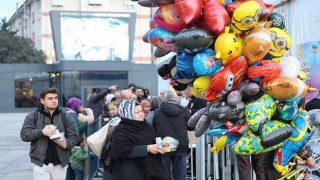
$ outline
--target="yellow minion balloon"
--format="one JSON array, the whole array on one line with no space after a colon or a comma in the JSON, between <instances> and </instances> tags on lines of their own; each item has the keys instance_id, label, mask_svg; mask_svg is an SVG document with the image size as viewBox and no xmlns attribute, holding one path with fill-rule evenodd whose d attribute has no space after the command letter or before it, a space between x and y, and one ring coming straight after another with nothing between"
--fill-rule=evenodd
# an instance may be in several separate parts
<instances>
[{"instance_id":1,"label":"yellow minion balloon","mask_svg":"<svg viewBox=\"0 0 320 180\"><path fill-rule=\"evenodd\" d=\"M271 33L272 42L268 53L267 56L267 57L272 58L272 60L276 62L280 62L282 57L287 51L291 46L292 42L290 37L288 33L281 29L274 27L270 28L269 29L269 30Z\"/></svg>"},{"instance_id":2,"label":"yellow minion balloon","mask_svg":"<svg viewBox=\"0 0 320 180\"><path fill-rule=\"evenodd\" d=\"M220 34L216 40L215 45L215 49L216 53L215 57L222 60L223 65L229 64L227 63L232 59L241 55L242 53L242 39L239 38L234 35L236 34L230 33L229 32L230 28L228 27L226 27L224 33Z\"/></svg>"},{"instance_id":3,"label":"yellow minion balloon","mask_svg":"<svg viewBox=\"0 0 320 180\"><path fill-rule=\"evenodd\" d=\"M245 36L243 35L242 34L246 33L256 26L258 23L260 15L262 12L262 10L259 4L255 1L247 1L242 3L234 10L231 21L231 28L233 32L241 37Z\"/></svg>"},{"instance_id":4,"label":"yellow minion balloon","mask_svg":"<svg viewBox=\"0 0 320 180\"><path fill-rule=\"evenodd\" d=\"M211 77L209 76L201 76L199 77L194 81L193 86L193 95L198 98L204 98L205 93L210 83Z\"/></svg>"}]
</instances>

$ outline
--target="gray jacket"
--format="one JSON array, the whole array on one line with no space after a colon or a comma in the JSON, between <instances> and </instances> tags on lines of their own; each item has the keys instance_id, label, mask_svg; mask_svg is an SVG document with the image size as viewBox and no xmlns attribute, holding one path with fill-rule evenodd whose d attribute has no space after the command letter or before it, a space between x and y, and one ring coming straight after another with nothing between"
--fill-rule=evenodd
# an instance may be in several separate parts
<instances>
[{"instance_id":1,"label":"gray jacket","mask_svg":"<svg viewBox=\"0 0 320 180\"><path fill-rule=\"evenodd\" d=\"M48 148L48 142L49 138L43 135L42 130L45 126L51 124L50 114L44 110L38 110L27 115L22 128L20 134L21 139L26 142L31 142L31 145L29 155L31 159L31 162L37 165L42 167L46 156L47 146ZM61 148L60 146L56 145L57 153L62 166L68 165L69 161L70 150L76 145L79 140L79 134L76 125L74 121L70 115L66 113L66 118L64 123L62 117L62 110L59 108L57 108L55 113L53 113L53 124L56 125L60 132L65 132L65 136L67 143L67 148L65 149ZM35 117L34 113L38 113L36 121Z\"/></svg>"}]
</instances>

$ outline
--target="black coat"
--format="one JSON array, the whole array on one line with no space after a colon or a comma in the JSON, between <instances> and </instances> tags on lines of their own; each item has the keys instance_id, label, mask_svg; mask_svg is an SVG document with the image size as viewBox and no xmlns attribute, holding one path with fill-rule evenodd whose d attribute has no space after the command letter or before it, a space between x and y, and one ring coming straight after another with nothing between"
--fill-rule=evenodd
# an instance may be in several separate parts
<instances>
[{"instance_id":1,"label":"black coat","mask_svg":"<svg viewBox=\"0 0 320 180\"><path fill-rule=\"evenodd\" d=\"M188 150L188 143L189 143L188 139L187 130L188 130L187 123L191 115L190 114L189 110L186 108L181 106L181 105L174 101L169 101L162 104L161 104L160 108L155 111L154 114L153 123L156 129L158 135L162 138L169 136L174 138L178 140L179 144L176 152L187 152Z\"/></svg>"},{"instance_id":2,"label":"black coat","mask_svg":"<svg viewBox=\"0 0 320 180\"><path fill-rule=\"evenodd\" d=\"M155 144L156 133L153 127L148 124L147 122L143 121L130 120L122 118L121 122L115 129L113 133L112 146L112 161L111 165L112 177L113 180L128 180L126 179L135 180L166 180L170 178L165 172L162 165L161 158L160 154L155 155L147 152L147 145L151 144Z\"/></svg>"},{"instance_id":3,"label":"black coat","mask_svg":"<svg viewBox=\"0 0 320 180\"><path fill-rule=\"evenodd\" d=\"M188 103L187 108L191 110L191 115L192 115L199 110L205 107L207 107L207 103L204 99L193 97L195 96L192 96L190 102Z\"/></svg>"}]
</instances>

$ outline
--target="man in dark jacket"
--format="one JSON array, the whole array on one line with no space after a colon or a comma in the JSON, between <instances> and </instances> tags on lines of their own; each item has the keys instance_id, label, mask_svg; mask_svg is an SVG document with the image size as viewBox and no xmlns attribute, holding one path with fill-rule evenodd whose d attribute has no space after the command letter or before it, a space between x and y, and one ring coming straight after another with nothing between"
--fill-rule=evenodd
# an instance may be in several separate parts
<instances>
[{"instance_id":1,"label":"man in dark jacket","mask_svg":"<svg viewBox=\"0 0 320 180\"><path fill-rule=\"evenodd\" d=\"M203 99L199 98L196 98L193 94L193 86L192 84L188 84L187 88L184 91L186 97L190 99L188 104L187 107L190 110L191 114L192 115L199 110L207 106L207 102Z\"/></svg>"},{"instance_id":2,"label":"man in dark jacket","mask_svg":"<svg viewBox=\"0 0 320 180\"><path fill-rule=\"evenodd\" d=\"M305 104L305 110L309 111L315 109L320 109L320 91L318 95L316 95L318 96L309 101Z\"/></svg>"},{"instance_id":3,"label":"man in dark jacket","mask_svg":"<svg viewBox=\"0 0 320 180\"><path fill-rule=\"evenodd\" d=\"M88 107L93 110L94 117L95 121L102 113L104 109L105 103L105 102L104 98L112 91L117 90L117 86L115 85L113 85L106 89L102 90L98 90L92 95L90 97L88 101Z\"/></svg>"},{"instance_id":4,"label":"man in dark jacket","mask_svg":"<svg viewBox=\"0 0 320 180\"><path fill-rule=\"evenodd\" d=\"M172 172L174 180L186 179L187 172L186 169L187 162L188 142L189 142L187 132L188 128L187 126L187 122L191 116L189 110L186 108L181 106L177 101L177 94L173 91L167 91L165 95L166 102L161 104L160 108L157 109L154 113L153 123L156 129L158 135L162 138L168 136L174 138L178 140L179 144L176 151L167 153L162 155L162 162L165 169L169 175L172 167Z\"/></svg>"},{"instance_id":5,"label":"man in dark jacket","mask_svg":"<svg viewBox=\"0 0 320 180\"><path fill-rule=\"evenodd\" d=\"M40 179L49 179L53 177L56 179L65 179L66 176L67 166L69 162L69 158L70 150L75 146L79 139L79 136L77 128L71 116L58 107L58 90L55 88L46 88L41 91L40 96L40 101L42 105L38 108L38 110L27 115L20 133L21 139L26 142L31 142L30 154L31 162L34 164L33 169L33 177L35 180Z\"/></svg>"}]
</instances>

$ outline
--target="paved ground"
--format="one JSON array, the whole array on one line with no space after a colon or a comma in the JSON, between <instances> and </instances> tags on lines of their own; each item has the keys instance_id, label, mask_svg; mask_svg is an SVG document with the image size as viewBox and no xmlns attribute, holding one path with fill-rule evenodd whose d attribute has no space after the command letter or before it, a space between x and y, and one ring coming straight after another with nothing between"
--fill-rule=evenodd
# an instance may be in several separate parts
<instances>
[{"instance_id":1,"label":"paved ground","mask_svg":"<svg viewBox=\"0 0 320 180\"><path fill-rule=\"evenodd\" d=\"M29 150L29 143L26 143L20 140L20 130L25 117L28 113L0 113L0 125L1 129L0 140L0 179L7 180L32 180L32 165L29 158L28 154Z\"/></svg>"},{"instance_id":2,"label":"paved ground","mask_svg":"<svg viewBox=\"0 0 320 180\"><path fill-rule=\"evenodd\" d=\"M0 127L1 131L0 138L0 180L32 180L32 164L28 155L30 144L23 142L20 138L20 131L25 117L28 113L0 113ZM94 178L97 180L100 178Z\"/></svg>"}]
</instances>

